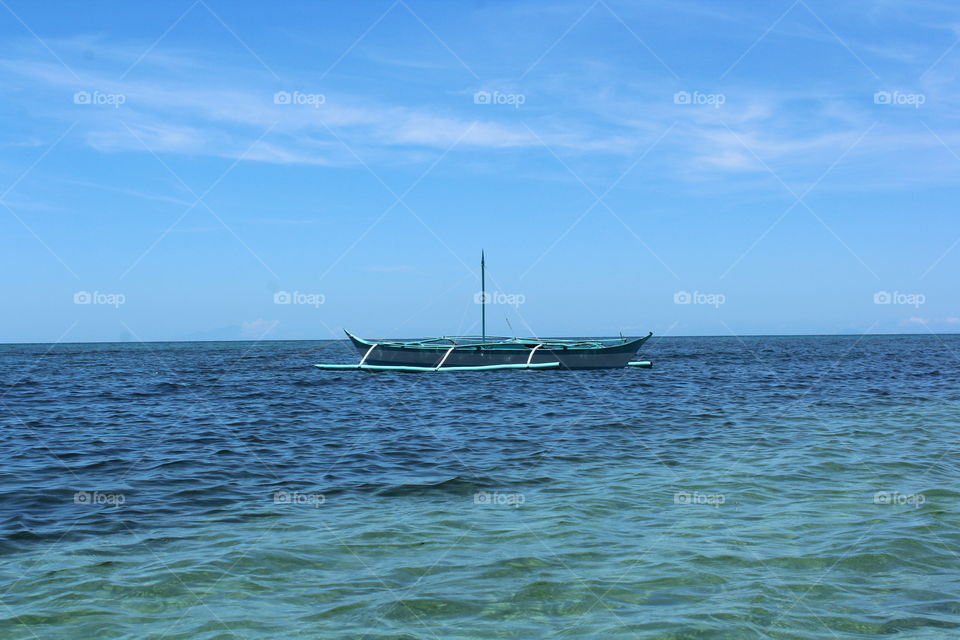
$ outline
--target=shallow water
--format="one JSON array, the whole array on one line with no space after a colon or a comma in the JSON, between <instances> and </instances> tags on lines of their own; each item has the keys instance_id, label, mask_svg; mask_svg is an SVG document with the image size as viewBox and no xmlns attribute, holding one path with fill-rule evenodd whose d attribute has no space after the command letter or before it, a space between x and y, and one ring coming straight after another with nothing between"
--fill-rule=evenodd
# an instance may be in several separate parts
<instances>
[{"instance_id":1,"label":"shallow water","mask_svg":"<svg viewBox=\"0 0 960 640\"><path fill-rule=\"evenodd\" d=\"M468 372L440 374L321 372L312 363L357 360L343 342L189 343L0 346L0 638L10 638L791 638L960 637L960 437L960 336L652 338L642 353L656 362L654 370Z\"/></svg>"}]
</instances>

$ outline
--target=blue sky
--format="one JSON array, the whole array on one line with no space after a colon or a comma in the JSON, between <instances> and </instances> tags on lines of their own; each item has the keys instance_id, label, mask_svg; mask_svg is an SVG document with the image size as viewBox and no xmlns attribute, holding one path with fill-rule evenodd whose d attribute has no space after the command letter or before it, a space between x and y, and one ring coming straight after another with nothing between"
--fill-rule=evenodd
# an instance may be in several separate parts
<instances>
[{"instance_id":1,"label":"blue sky","mask_svg":"<svg viewBox=\"0 0 960 640\"><path fill-rule=\"evenodd\" d=\"M286 2L274 5L207 0L142 4L2 1L0 8L0 254L3 268L0 342L199 339L323 339L345 328L362 335L403 337L479 331L478 264L481 247L487 253L490 332L542 335L829 333L951 332L960 329L956 276L960 262L960 93L960 6L946 2L621 2Z\"/></svg>"}]
</instances>

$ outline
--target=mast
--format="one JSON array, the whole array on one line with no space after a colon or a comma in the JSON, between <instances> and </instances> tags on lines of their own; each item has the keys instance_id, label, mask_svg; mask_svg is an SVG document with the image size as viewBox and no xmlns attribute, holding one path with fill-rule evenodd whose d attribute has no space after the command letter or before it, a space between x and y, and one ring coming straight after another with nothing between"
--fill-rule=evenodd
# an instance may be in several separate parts
<instances>
[{"instance_id":1,"label":"mast","mask_svg":"<svg viewBox=\"0 0 960 640\"><path fill-rule=\"evenodd\" d=\"M486 301L485 278L485 262L484 253L482 249L481 256L481 288L482 326L482 342L485 342L485 313Z\"/></svg>"}]
</instances>

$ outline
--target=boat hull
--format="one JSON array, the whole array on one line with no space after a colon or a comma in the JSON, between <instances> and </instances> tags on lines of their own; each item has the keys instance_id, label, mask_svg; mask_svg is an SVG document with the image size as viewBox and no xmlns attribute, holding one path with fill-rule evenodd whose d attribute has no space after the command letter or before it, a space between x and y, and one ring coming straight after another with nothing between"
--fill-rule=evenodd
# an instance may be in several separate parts
<instances>
[{"instance_id":1,"label":"boat hull","mask_svg":"<svg viewBox=\"0 0 960 640\"><path fill-rule=\"evenodd\" d=\"M358 351L364 364L384 366L433 367L474 367L498 365L516 365L554 363L559 362L559 368L572 370L589 369L624 368L649 336L600 347L589 348L538 346L536 342L500 345L485 345L479 344L457 345L445 344L408 346L360 339L348 333L349 338Z\"/></svg>"}]
</instances>

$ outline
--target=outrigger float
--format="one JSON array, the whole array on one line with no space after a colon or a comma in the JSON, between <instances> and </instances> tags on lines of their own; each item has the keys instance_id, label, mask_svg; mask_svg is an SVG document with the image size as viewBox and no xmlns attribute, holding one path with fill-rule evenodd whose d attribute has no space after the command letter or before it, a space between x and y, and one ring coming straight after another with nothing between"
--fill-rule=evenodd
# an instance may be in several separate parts
<instances>
[{"instance_id":1,"label":"outrigger float","mask_svg":"<svg viewBox=\"0 0 960 640\"><path fill-rule=\"evenodd\" d=\"M588 339L548 339L487 336L485 329L485 262L481 257L482 299L482 336L448 336L408 341L366 340L345 332L351 342L361 355L359 364L318 364L314 366L324 370L404 371L413 372L465 371L482 371L516 369L548 370L553 369L598 369L632 367L651 368L653 363L648 360L633 360L638 350L653 334L638 338Z\"/></svg>"}]
</instances>

